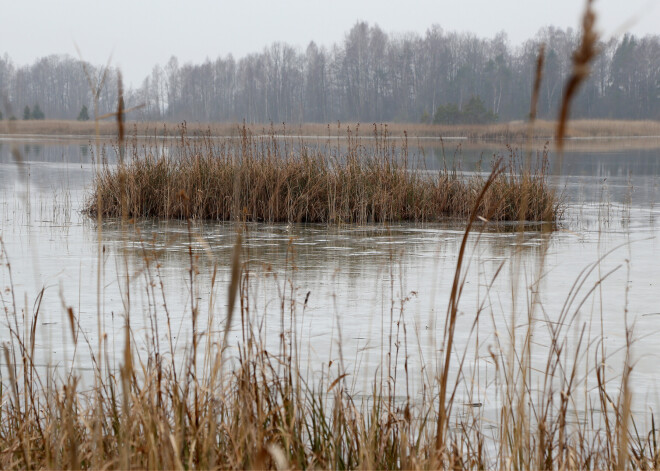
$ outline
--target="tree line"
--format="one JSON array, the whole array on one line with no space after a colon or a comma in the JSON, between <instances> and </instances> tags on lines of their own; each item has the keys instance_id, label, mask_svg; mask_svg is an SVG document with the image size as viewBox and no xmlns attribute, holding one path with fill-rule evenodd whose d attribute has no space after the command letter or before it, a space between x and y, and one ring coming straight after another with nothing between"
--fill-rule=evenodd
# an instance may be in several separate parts
<instances>
[{"instance_id":1,"label":"tree line","mask_svg":"<svg viewBox=\"0 0 660 471\"><path fill-rule=\"evenodd\" d=\"M94 101L90 84L103 83L98 95L99 114L111 112L117 105L117 72L114 68L107 70L65 55L53 55L42 58L29 65L19 67L15 66L9 56L0 56L0 108L5 119L76 119L84 108L91 107Z\"/></svg>"},{"instance_id":2,"label":"tree line","mask_svg":"<svg viewBox=\"0 0 660 471\"><path fill-rule=\"evenodd\" d=\"M537 115L542 118L554 118L571 65L571 58L580 36L575 30L546 27L518 47L511 46L505 32L487 40L468 33L447 32L435 24L423 34L388 34L378 27L359 21L339 42L323 48L311 42L303 51L278 41L260 52L237 59L230 55L200 64L182 63L174 56L164 65L156 65L140 86L125 91L126 106L145 105L131 115L133 119L178 121L317 122L351 121L378 122L384 121L456 123L526 119L540 45L545 44L545 62ZM660 119L660 36L626 36L599 43L600 53L593 65L591 74L573 104L573 116L577 118L622 119ZM0 57L0 89L14 108L39 105L48 118L80 119L83 106L92 110L93 100L89 82L99 81L104 69L64 56L49 56L27 66L17 68L7 55ZM99 114L107 113L116 107L117 93L116 71L111 68L98 94Z\"/></svg>"}]
</instances>

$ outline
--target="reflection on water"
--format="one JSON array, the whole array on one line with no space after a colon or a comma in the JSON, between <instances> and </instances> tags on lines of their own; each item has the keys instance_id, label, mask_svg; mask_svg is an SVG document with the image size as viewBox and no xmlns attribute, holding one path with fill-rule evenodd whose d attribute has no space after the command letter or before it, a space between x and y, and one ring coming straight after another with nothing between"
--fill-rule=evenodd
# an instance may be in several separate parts
<instances>
[{"instance_id":1,"label":"reflection on water","mask_svg":"<svg viewBox=\"0 0 660 471\"><path fill-rule=\"evenodd\" d=\"M36 294L45 286L36 349L42 364L65 365L75 357L65 308L73 307L88 342L96 348L98 323L109 336L109 350L120 355L124 315L129 310L138 348L146 348L154 319L158 322L167 310L172 317L176 351L183 351L191 336L191 295L203 307L204 327L210 314L213 318L205 338L211 342L224 327L231 258L238 228L237 224L170 221L140 221L123 227L118 221L104 221L101 226L79 212L95 170L89 142L50 143L21 141L25 170L23 178L9 155L10 143L0 142L0 231L12 271L13 289L27 318L35 311ZM635 382L645 401L657 401L659 375L655 366L660 352L649 334L658 332L660 280L657 199L660 169L658 148L588 153L584 149L564 155L561 174L551 180L563 189L570 206L558 232L528 230L521 234L504 226L487 228L470 236L464 289L460 304L456 351L469 351L468 365L479 388L465 395L465 403L477 401L492 407L489 397L494 366L488 353L494 346L506 344L510 330L527 326L529 312L534 312L534 359L542 366L549 343L549 326L567 308L578 326L586 325L589 339L596 339L602 326L613 372L622 360L619 349L625 344L625 312L637 335ZM464 225L456 221L444 224L373 226L340 226L247 224L244 228L243 260L247 261L251 281L245 292L254 318L267 345L277 345L283 311L297 313L289 320L298 337L301 359L314 372L339 356L339 340L357 392L365 390L366 379L381 371L385 353L390 350L389 332L404 323L409 370L413 376L434 377L446 311ZM490 150L465 147L454 153L464 171L472 171L502 149L495 145ZM442 151L430 146L424 154L426 168L443 168ZM90 368L90 359L78 352L74 361L80 369ZM9 288L12 281L6 268L0 275L1 288ZM529 308L531 291L540 293L539 305ZM236 343L241 336L240 327L235 323L230 334ZM470 330L477 314L481 316L477 331ZM192 290L190 284L191 262L196 273ZM581 284L578 294L571 296L576 284ZM214 285L211 280L215 266L218 270ZM0 340L9 340L5 329ZM568 334L569 343L578 341Z\"/></svg>"}]
</instances>

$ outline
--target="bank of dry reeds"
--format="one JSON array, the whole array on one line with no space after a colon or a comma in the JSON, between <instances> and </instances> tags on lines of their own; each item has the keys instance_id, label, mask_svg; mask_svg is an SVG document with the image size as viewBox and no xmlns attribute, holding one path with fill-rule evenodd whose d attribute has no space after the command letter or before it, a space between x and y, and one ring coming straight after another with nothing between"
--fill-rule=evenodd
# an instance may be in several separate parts
<instances>
[{"instance_id":1,"label":"bank of dry reeds","mask_svg":"<svg viewBox=\"0 0 660 471\"><path fill-rule=\"evenodd\" d=\"M529 136L529 129L525 120L487 124L473 124L449 125L391 122L387 124L390 135L394 137L403 137L405 133L412 139L434 139L459 137L477 141L524 142ZM578 119L569 121L564 134L569 138L587 138L660 137L660 121L639 120ZM14 136L25 136L94 137L97 131L95 122L87 122L60 120L28 121L0 121L0 134L10 134ZM317 123L304 123L286 126L286 134L290 135L310 137L343 136L346 127L355 128L359 124L355 122L343 122L340 126ZM177 123L163 122L129 121L127 127L140 136L168 136L175 127ZM208 133L214 137L228 137L237 135L235 123L187 123L188 131L193 134ZM550 120L537 120L532 137L542 140L555 140L558 122ZM102 136L111 138L117 135L117 127L114 121L103 121L99 123L98 133ZM270 127L269 123L251 123L246 126L253 135L267 134ZM276 133L284 133L285 129L277 129Z\"/></svg>"},{"instance_id":2,"label":"bank of dry reeds","mask_svg":"<svg viewBox=\"0 0 660 471\"><path fill-rule=\"evenodd\" d=\"M253 137L246 127L241 127L240 139L217 142L204 135L189 139L184 133L167 147L133 147L132 156L127 162L104 166L93 182L93 194L88 198L87 212L115 218L124 215L133 218L152 217L186 219L237 220L278 222L357 223L407 221L423 222L451 218L467 218L486 179L479 174L466 175L451 169L432 172L419 167L408 154L406 140L389 138L384 128L374 128L374 138L364 142L349 130L344 138L328 140L322 145L309 145L300 140L280 138L276 135ZM547 183L547 152L540 153L535 171L522 172L521 159L510 149L504 171L499 172L479 206L479 215L487 220L502 221L522 220L556 222L561 212L560 197Z\"/></svg>"}]
</instances>

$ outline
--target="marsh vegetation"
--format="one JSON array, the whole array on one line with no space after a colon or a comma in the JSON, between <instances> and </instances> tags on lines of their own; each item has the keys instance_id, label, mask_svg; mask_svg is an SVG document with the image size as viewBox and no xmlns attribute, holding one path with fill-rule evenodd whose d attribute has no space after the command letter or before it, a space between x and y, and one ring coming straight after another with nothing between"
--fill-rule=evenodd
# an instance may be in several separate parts
<instances>
[{"instance_id":1,"label":"marsh vegetation","mask_svg":"<svg viewBox=\"0 0 660 471\"><path fill-rule=\"evenodd\" d=\"M454 168L432 173L420 166L417 156L409 155L407 139L391 139L385 126L374 125L372 139L363 143L359 135L359 127L354 131L348 128L346 138L328 139L320 146L305 144L303 140L277 138L273 129L268 136L254 137L244 125L239 131L239 139L218 142L205 135L189 138L184 127L179 138L165 147L131 147L129 160L112 166L105 165L95 179L86 209L92 216L141 218L146 217L317 223L379 223L404 221L425 222L468 217L486 180L479 172L468 176ZM477 212L481 218L497 221L557 222L562 211L560 195L547 184L548 160L546 148L533 157L534 164L524 169L524 157L510 147L506 159L495 156L485 165L491 165L495 176L490 189L479 202Z\"/></svg>"},{"instance_id":2,"label":"marsh vegetation","mask_svg":"<svg viewBox=\"0 0 660 471\"><path fill-rule=\"evenodd\" d=\"M42 143L25 143L22 152L15 139L3 154L0 254L4 322L0 386L0 466L4 469L294 469L324 468L343 469L653 469L660 466L653 383L657 379L655 345L658 266L656 190L660 169L644 161L635 175L621 161L590 176L555 174L552 182L547 169L562 167L570 106L587 75L598 44L589 1L581 37L561 106L561 121L552 125L559 152L538 145L530 122L525 147L499 147L492 168L448 168L444 153L440 169L429 169L408 148L408 140L377 126L364 141L355 128L310 142L271 131L257 135L244 126L230 139L213 139L210 134L187 135L184 126L176 138L146 141L136 133L127 139L120 81L116 142L84 148L94 157L52 161L40 160ZM531 117L535 117L544 60L544 50L539 51ZM570 177L561 183L581 200L563 204L558 177ZM561 223L528 227L527 221L557 221ZM659 148L649 144L653 162Z\"/></svg>"}]
</instances>

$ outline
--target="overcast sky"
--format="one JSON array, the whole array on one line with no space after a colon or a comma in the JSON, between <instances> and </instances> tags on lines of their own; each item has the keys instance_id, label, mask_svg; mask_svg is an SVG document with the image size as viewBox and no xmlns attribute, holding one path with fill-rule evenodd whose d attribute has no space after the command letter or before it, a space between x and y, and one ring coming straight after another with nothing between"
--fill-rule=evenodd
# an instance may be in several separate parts
<instances>
[{"instance_id":1,"label":"overcast sky","mask_svg":"<svg viewBox=\"0 0 660 471\"><path fill-rule=\"evenodd\" d=\"M63 52L77 57L76 43L86 61L103 65L112 54L112 64L121 68L128 82L138 86L156 63L164 65L173 54L182 62L199 62L232 53L236 59L252 52L259 52L272 42L281 41L303 48L312 40L321 46L342 40L346 32L359 20L378 25L388 33L415 32L421 34L434 22L447 31L469 31L481 37L491 37L500 31L506 31L513 46L535 35L539 28L549 25L577 28L585 3L581 0L368 0L120 0L0 0L0 54L6 53L20 66L46 55ZM639 35L660 34L660 0L595 0L595 8L598 14L598 27L607 38L626 30Z\"/></svg>"}]
</instances>

